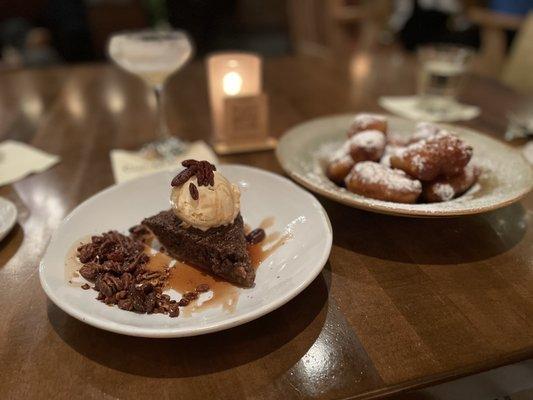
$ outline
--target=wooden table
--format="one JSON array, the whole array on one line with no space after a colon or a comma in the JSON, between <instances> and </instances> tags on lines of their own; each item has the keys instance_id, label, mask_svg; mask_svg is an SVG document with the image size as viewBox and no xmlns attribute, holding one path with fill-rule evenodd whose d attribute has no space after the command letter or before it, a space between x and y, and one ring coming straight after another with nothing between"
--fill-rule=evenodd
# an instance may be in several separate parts
<instances>
[{"instance_id":1,"label":"wooden table","mask_svg":"<svg viewBox=\"0 0 533 400\"><path fill-rule=\"evenodd\" d=\"M501 210L477 216L437 220L407 219L362 212L319 198L331 218L335 239L330 258L321 275L297 298L273 313L240 327L202 337L162 340L127 337L102 331L75 320L48 301L39 284L38 265L52 232L73 207L113 182L108 151L114 148L136 148L153 137L155 122L153 103L141 82L107 65L87 65L77 67L11 72L0 75L0 139L18 139L61 156L61 163L45 172L0 189L0 194L16 202L20 214L18 226L0 245L0 391L3 399L47 398L129 399L146 397L184 399L370 398L424 386L531 357L533 352L533 232L531 219L533 196ZM402 54L361 54L348 65L336 65L310 58L287 58L266 60L265 85L271 99L271 127L276 136L300 121L333 113L378 110L377 97L383 94L411 94L414 90L414 69ZM188 66L171 81L166 95L170 129L188 139L208 137L209 121L204 65L198 63ZM463 100L482 106L482 116L466 125L501 136L506 125L505 112L521 99L493 81L471 78ZM223 162L239 162L282 173L271 151L223 158Z\"/></svg>"}]
</instances>

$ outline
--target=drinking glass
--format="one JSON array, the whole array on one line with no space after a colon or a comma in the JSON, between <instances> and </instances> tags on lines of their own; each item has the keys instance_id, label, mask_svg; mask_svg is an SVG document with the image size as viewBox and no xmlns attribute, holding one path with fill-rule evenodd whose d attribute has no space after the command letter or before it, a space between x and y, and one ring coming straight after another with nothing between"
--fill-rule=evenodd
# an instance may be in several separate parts
<instances>
[{"instance_id":1,"label":"drinking glass","mask_svg":"<svg viewBox=\"0 0 533 400\"><path fill-rule=\"evenodd\" d=\"M473 52L469 48L450 45L430 45L419 48L418 53L419 66L418 87L419 104L424 110L435 113L447 113L457 104L456 99L464 80L464 77L468 67L469 61Z\"/></svg>"},{"instance_id":2,"label":"drinking glass","mask_svg":"<svg viewBox=\"0 0 533 400\"><path fill-rule=\"evenodd\" d=\"M121 68L141 78L153 91L156 101L158 124L158 139L145 145L142 149L145 154L163 158L171 158L184 150L185 143L177 138L171 135L167 126L162 105L162 95L165 83L168 77L183 67L193 54L193 46L190 38L184 31L176 30L140 30L142 31L120 32L112 35L108 43L108 55Z\"/></svg>"}]
</instances>

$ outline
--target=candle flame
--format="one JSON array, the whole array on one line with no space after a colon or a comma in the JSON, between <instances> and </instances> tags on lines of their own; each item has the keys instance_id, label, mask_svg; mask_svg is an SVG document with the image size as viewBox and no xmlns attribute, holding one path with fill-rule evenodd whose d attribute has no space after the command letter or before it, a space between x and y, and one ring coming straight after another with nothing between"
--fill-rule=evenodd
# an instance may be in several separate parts
<instances>
[{"instance_id":1,"label":"candle flame","mask_svg":"<svg viewBox=\"0 0 533 400\"><path fill-rule=\"evenodd\" d=\"M243 82L242 78L239 73L235 72L236 71L231 71L224 75L223 80L223 89L226 94L230 96L235 96L241 92Z\"/></svg>"}]
</instances>

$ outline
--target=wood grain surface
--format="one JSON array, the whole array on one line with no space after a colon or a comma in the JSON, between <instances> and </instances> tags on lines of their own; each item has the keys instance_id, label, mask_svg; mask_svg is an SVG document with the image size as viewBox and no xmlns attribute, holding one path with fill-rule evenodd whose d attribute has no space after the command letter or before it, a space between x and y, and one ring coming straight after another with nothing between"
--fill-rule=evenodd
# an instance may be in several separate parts
<instances>
[{"instance_id":1,"label":"wood grain surface","mask_svg":"<svg viewBox=\"0 0 533 400\"><path fill-rule=\"evenodd\" d=\"M170 398L175 399L301 399L373 398L435 383L533 356L533 269L532 194L519 203L482 215L442 220L404 219L355 210L319 197L331 219L334 232L333 250L324 271L303 293L283 307L255 321L227 331L193 338L162 340L127 337L102 331L75 320L48 301L38 282L38 266L52 232L69 211L85 199L113 183L109 155L112 148L135 149L155 136L154 100L140 81L107 65L93 65L0 73L0 139L16 139L61 156L61 163L47 171L1 188L0 194L15 202L19 211L19 224L0 245L0 387L1 399L69 399L73 398L100 399ZM270 125L274 136L306 119L330 114L378 109L377 99L380 95L413 94L415 71L411 59L401 53L359 54L344 66L304 57L265 60L265 86L270 98ZM196 61L170 80L165 98L170 130L185 139L209 138L210 126L204 64ZM462 100L482 107L481 117L465 124L501 138L506 126L506 112L521 100L519 96L493 81L470 77ZM282 173L272 152L223 157L223 162L248 164Z\"/></svg>"}]
</instances>

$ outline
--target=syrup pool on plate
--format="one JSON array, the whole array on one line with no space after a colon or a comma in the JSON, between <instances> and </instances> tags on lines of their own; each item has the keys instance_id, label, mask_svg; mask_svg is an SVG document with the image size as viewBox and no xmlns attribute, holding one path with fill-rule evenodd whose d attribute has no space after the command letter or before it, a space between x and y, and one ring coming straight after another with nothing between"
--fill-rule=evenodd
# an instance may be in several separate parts
<instances>
[{"instance_id":1,"label":"syrup pool on plate","mask_svg":"<svg viewBox=\"0 0 533 400\"><path fill-rule=\"evenodd\" d=\"M169 278L165 288L165 292L172 290L180 294L192 291L200 285L205 284L209 285L209 291L201 294L197 300L193 301L187 306L181 309L181 316L189 316L193 313L199 312L209 308L216 308L221 307L225 310L230 313L234 311L238 301L239 291L237 287L227 282L217 278L197 268L178 261L163 253L147 247L147 253L150 259L145 268L154 271L160 271L168 268L169 274Z\"/></svg>"},{"instance_id":2,"label":"syrup pool on plate","mask_svg":"<svg viewBox=\"0 0 533 400\"><path fill-rule=\"evenodd\" d=\"M291 237L290 233L282 233L278 231L267 233L265 237L261 242L252 245L248 245L248 250L250 257L252 266L257 270L261 263L289 240ZM275 218L273 217L266 218L260 223L258 228L263 229L265 232L274 225ZM245 234L249 234L254 229L246 224L244 228Z\"/></svg>"},{"instance_id":3,"label":"syrup pool on plate","mask_svg":"<svg viewBox=\"0 0 533 400\"><path fill-rule=\"evenodd\" d=\"M82 265L77 256L77 249L82 245L91 241L91 235L88 235L76 241L75 241L68 251L65 260L65 278L68 283L73 286L80 287L85 283L85 281L78 272Z\"/></svg>"},{"instance_id":4,"label":"syrup pool on plate","mask_svg":"<svg viewBox=\"0 0 533 400\"><path fill-rule=\"evenodd\" d=\"M210 290L200 294L199 298L191 302L188 306L182 307L180 315L186 317L210 308L221 308L230 314L234 311L238 302L240 292L239 288L196 267L177 261L163 252L158 250L158 242L152 237L143 237L149 245L145 245L145 253L149 256L149 260L145 267L149 271L160 271L168 269L169 277L164 289L165 292L178 301L184 293L193 291L200 285L208 284ZM290 239L290 234L275 231L266 234L265 238L259 243L248 246L252 266L257 270L261 263ZM77 256L77 248L91 240L91 235L76 241L68 251L65 261L65 278L70 285L81 287L86 281L79 275L78 271L82 265ZM259 228L267 230L274 225L274 217L264 219L260 224ZM252 229L246 225L245 234L249 233Z\"/></svg>"}]
</instances>

